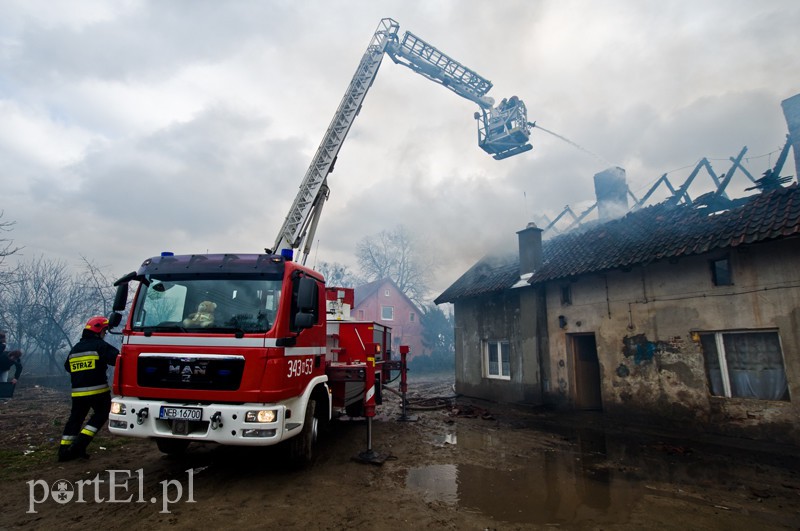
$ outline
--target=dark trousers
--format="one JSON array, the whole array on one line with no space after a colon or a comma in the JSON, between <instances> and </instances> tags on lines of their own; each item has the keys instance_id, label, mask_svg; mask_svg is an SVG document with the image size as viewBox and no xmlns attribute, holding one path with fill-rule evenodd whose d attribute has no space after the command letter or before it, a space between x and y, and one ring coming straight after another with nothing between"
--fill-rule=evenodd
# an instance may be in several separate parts
<instances>
[{"instance_id":1,"label":"dark trousers","mask_svg":"<svg viewBox=\"0 0 800 531\"><path fill-rule=\"evenodd\" d=\"M87 423L83 433L91 437L105 424L108 419L111 405L111 393L108 391L99 394L86 396L72 397L72 407L70 415L65 425L63 435L70 441L81 433L84 421L91 410L92 414Z\"/></svg>"}]
</instances>

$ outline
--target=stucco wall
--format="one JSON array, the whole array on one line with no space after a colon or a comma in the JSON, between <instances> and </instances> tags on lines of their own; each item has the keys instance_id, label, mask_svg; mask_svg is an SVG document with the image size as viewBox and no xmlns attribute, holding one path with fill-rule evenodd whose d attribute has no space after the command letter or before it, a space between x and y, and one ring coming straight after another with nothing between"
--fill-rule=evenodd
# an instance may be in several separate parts
<instances>
[{"instance_id":1,"label":"stucco wall","mask_svg":"<svg viewBox=\"0 0 800 531\"><path fill-rule=\"evenodd\" d=\"M549 352L552 384L548 400L568 407L573 402L575 381L569 334L594 332L600 368L603 409L609 414L654 423L663 422L745 436L766 437L800 443L799 409L800 392L800 243L796 238L731 250L729 254L733 276L733 286L713 286L708 260L725 256L725 252L681 259L672 263L664 261L632 269L582 277L571 282L572 305L561 305L561 282L547 285ZM777 330L780 338L791 402L714 397L710 394L701 345L692 338L692 331L757 330ZM559 329L557 315L567 317L567 329ZM635 343L646 347L644 356L636 355Z\"/></svg>"},{"instance_id":2,"label":"stucco wall","mask_svg":"<svg viewBox=\"0 0 800 531\"><path fill-rule=\"evenodd\" d=\"M538 404L542 401L538 358L540 338L537 334L537 319L543 299L534 288L527 287L508 291L493 296L458 300L454 306L456 355L456 391L462 395L503 402L522 402ZM510 349L510 380L487 378L484 373L482 348L485 340L508 340Z\"/></svg>"}]
</instances>

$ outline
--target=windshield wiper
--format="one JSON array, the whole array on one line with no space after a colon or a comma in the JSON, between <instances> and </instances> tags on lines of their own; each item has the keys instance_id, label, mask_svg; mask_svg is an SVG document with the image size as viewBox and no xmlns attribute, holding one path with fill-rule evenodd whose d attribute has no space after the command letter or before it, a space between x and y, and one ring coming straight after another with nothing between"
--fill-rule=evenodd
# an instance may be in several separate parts
<instances>
[{"instance_id":1,"label":"windshield wiper","mask_svg":"<svg viewBox=\"0 0 800 531\"><path fill-rule=\"evenodd\" d=\"M179 331L180 332L186 333L187 329L180 324L176 323L163 323L165 324L154 325L141 327L141 330L146 334L150 334L154 332Z\"/></svg>"},{"instance_id":2,"label":"windshield wiper","mask_svg":"<svg viewBox=\"0 0 800 531\"><path fill-rule=\"evenodd\" d=\"M194 328L191 329L192 332L224 333L233 333L237 337L242 337L246 332L245 330L239 327L229 326L221 326L217 327L211 326L210 327Z\"/></svg>"}]
</instances>

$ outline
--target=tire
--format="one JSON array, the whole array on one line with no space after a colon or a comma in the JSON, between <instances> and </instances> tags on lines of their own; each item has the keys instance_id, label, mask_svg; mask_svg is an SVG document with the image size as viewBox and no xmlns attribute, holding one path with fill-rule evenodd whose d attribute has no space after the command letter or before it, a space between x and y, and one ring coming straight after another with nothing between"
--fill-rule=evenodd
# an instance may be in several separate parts
<instances>
[{"instance_id":1,"label":"tire","mask_svg":"<svg viewBox=\"0 0 800 531\"><path fill-rule=\"evenodd\" d=\"M308 402L306 410L303 427L301 433L289 440L289 458L293 465L298 466L306 466L311 464L316 456L320 423L316 405L316 400L312 399Z\"/></svg>"},{"instance_id":2,"label":"tire","mask_svg":"<svg viewBox=\"0 0 800 531\"><path fill-rule=\"evenodd\" d=\"M163 453L170 456L179 456L185 453L190 441L185 439L156 438L156 443L159 450Z\"/></svg>"}]
</instances>

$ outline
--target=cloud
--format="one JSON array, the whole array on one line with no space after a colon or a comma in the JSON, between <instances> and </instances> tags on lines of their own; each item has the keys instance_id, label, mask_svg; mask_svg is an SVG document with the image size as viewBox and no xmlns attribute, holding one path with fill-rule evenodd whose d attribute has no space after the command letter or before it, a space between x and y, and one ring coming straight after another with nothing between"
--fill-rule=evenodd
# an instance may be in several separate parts
<instances>
[{"instance_id":1,"label":"cloud","mask_svg":"<svg viewBox=\"0 0 800 531\"><path fill-rule=\"evenodd\" d=\"M433 289L443 289L487 251L514 246L515 232L540 215L555 216L568 204L578 213L594 201L593 175L614 164L625 168L631 189L641 196L664 172L677 184L706 156L719 174L729 170L730 158L747 145L747 168L757 177L773 163L787 132L779 101L798 93L800 4L791 0L681 2L618 0L612 2L443 0L439 2L371 1L207 1L48 2L20 0L6 3L0 26L0 181L4 219L18 221L11 235L26 251L78 263L83 255L121 275L158 252L257 252L272 244L311 160L381 17L394 17L403 31L409 30L492 81L494 98L518 95L542 129L533 129L531 153L496 162L478 148L474 104L386 59L330 175L331 194L314 245L315 259L355 266L354 253L358 240L404 223L440 263Z\"/></svg>"}]
</instances>

